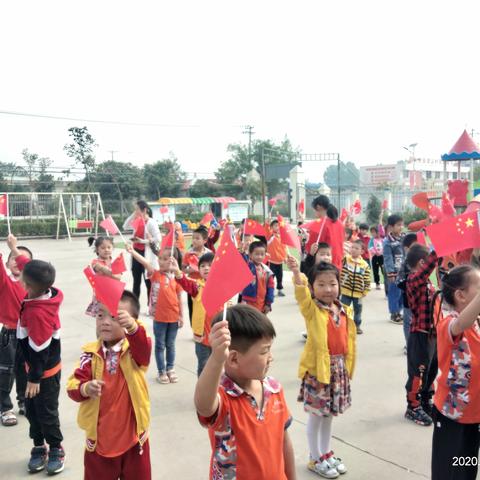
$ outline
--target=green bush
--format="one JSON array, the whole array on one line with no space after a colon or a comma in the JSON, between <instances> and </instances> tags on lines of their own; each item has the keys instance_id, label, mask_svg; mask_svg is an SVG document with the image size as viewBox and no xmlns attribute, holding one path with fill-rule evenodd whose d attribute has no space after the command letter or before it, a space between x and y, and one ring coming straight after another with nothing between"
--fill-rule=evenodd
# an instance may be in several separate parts
<instances>
[{"instance_id":1,"label":"green bush","mask_svg":"<svg viewBox=\"0 0 480 480\"><path fill-rule=\"evenodd\" d=\"M410 208L405 210L402 214L404 221L405 226L408 226L410 223L427 218L427 213L424 211L417 208L411 209L413 208Z\"/></svg>"}]
</instances>

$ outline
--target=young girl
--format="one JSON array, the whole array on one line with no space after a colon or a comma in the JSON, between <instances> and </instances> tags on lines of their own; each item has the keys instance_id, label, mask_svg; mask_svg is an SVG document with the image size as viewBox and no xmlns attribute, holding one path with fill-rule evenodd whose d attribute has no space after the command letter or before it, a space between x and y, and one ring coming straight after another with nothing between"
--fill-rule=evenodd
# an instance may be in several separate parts
<instances>
[{"instance_id":1,"label":"young girl","mask_svg":"<svg viewBox=\"0 0 480 480\"><path fill-rule=\"evenodd\" d=\"M479 318L480 308L480 271L469 265L462 265L454 268L444 276L441 293L442 297L441 310L438 315L439 319L436 329L439 371L437 390L434 396L434 406L433 410L434 426L432 452L432 480L452 479L473 480L477 479L477 468L480 438L479 428L480 420L480 326Z\"/></svg>"},{"instance_id":2,"label":"young girl","mask_svg":"<svg viewBox=\"0 0 480 480\"><path fill-rule=\"evenodd\" d=\"M113 275L111 269L112 259L112 255L114 247L112 238L100 236L95 239L94 237L89 237L87 241L90 246L94 245L94 250L97 256L91 263L92 268L96 274L104 275L119 279L121 278L121 274ZM91 302L88 306L85 313L90 316L96 317L99 309L99 303L94 294Z\"/></svg>"},{"instance_id":3,"label":"young girl","mask_svg":"<svg viewBox=\"0 0 480 480\"><path fill-rule=\"evenodd\" d=\"M173 248L173 255L171 248L162 249L158 254L158 271L139 253L130 244L125 247L129 253L144 267L151 282L151 289L149 301L149 313L154 317L155 355L158 372L157 381L161 384L178 383L178 377L174 369L175 359L175 343L178 330L183 326L183 318L181 296L182 288L176 281L173 273L176 269L177 265L181 265L181 254L177 248ZM172 255L175 259L177 263L172 262Z\"/></svg>"},{"instance_id":4,"label":"young girl","mask_svg":"<svg viewBox=\"0 0 480 480\"><path fill-rule=\"evenodd\" d=\"M326 478L335 478L348 471L340 458L335 457L331 449L332 425L333 416L343 413L351 404L350 387L349 382L354 370L356 328L352 318L350 307L344 307L339 301L339 271L334 265L324 262L320 263L310 270L308 277L300 273L297 260L289 255L287 263L293 274L296 299L306 323L307 339L300 361L299 376L302 380L299 401L303 401L305 410L308 414L307 427L307 436L310 452L310 460L307 465L308 469Z\"/></svg>"}]
</instances>

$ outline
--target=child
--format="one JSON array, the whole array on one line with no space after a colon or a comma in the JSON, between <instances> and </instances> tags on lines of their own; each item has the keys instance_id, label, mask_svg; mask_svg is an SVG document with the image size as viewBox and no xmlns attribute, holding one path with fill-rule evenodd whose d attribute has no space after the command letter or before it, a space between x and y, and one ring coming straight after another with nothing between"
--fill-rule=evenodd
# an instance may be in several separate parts
<instances>
[{"instance_id":1,"label":"child","mask_svg":"<svg viewBox=\"0 0 480 480\"><path fill-rule=\"evenodd\" d=\"M295 289L295 296L306 324L308 336L300 361L299 376L302 380L299 400L304 402L304 410L308 413L307 428L307 436L310 452L310 459L307 465L308 469L326 478L336 478L347 471L341 459L334 456L330 446L332 434L332 418L345 411L351 405L350 383L355 363L355 346L356 328L351 315L351 308L342 306L338 299L339 295L340 282L338 269L334 265L322 262L312 269L307 277L300 273L296 259L290 256L287 263L292 272Z\"/></svg>"},{"instance_id":2,"label":"child","mask_svg":"<svg viewBox=\"0 0 480 480\"><path fill-rule=\"evenodd\" d=\"M182 226L180 222L175 222L174 226L175 238L175 247L179 249L180 252L183 256L185 253L185 244L183 232L182 230Z\"/></svg>"},{"instance_id":3,"label":"child","mask_svg":"<svg viewBox=\"0 0 480 480\"><path fill-rule=\"evenodd\" d=\"M175 343L178 331L183 325L183 317L181 296L182 288L176 281L172 271L174 267L172 263L172 256L181 266L181 257L178 249L165 248L159 252L158 257L159 270L154 270L153 266L146 261L144 257L133 249L131 245L127 245L127 251L144 267L151 282L151 293L149 301L149 311L154 320L153 328L155 339L155 355L158 373L156 380L161 384L178 383L178 377L174 369L175 359Z\"/></svg>"},{"instance_id":4,"label":"child","mask_svg":"<svg viewBox=\"0 0 480 480\"><path fill-rule=\"evenodd\" d=\"M370 258L369 247L370 237L368 234L369 228L368 224L364 223L360 223L359 227L358 228L358 239L362 241L364 249L363 247L362 257L367 263L371 268Z\"/></svg>"},{"instance_id":5,"label":"child","mask_svg":"<svg viewBox=\"0 0 480 480\"><path fill-rule=\"evenodd\" d=\"M271 313L271 306L274 300L274 291L275 287L274 283L273 272L263 263L266 255L266 247L264 243L260 241L253 241L248 248L249 255L243 255L251 271L254 276L254 280L242 291L242 302L252 306L265 314Z\"/></svg>"},{"instance_id":6,"label":"child","mask_svg":"<svg viewBox=\"0 0 480 480\"><path fill-rule=\"evenodd\" d=\"M99 238L89 237L87 241L90 246L94 245L94 250L97 256L91 263L92 268L96 274L103 275L118 279L122 278L120 274L114 275L111 270L113 247L114 249L113 238L100 236ZM87 308L85 314L89 316L96 317L98 312L99 304L95 296L94 295L91 302Z\"/></svg>"},{"instance_id":7,"label":"child","mask_svg":"<svg viewBox=\"0 0 480 480\"><path fill-rule=\"evenodd\" d=\"M454 479L475 480L477 476L477 460L479 452L480 394L478 383L480 372L480 324L477 316L480 311L480 272L469 265L462 265L452 269L444 278L442 286L442 301L440 318L436 326L439 370L437 390L435 394L433 411L434 425L432 452L432 480Z\"/></svg>"},{"instance_id":8,"label":"child","mask_svg":"<svg viewBox=\"0 0 480 480\"><path fill-rule=\"evenodd\" d=\"M394 323L399 325L403 324L402 313L402 298L401 291L396 284L396 279L404 258L404 253L402 245L402 237L401 233L403 228L403 219L400 215L394 214L388 217L387 221L389 234L384 238L383 248L384 262L388 285L388 306L390 314L390 320Z\"/></svg>"},{"instance_id":9,"label":"child","mask_svg":"<svg viewBox=\"0 0 480 480\"><path fill-rule=\"evenodd\" d=\"M52 286L55 280L55 269L51 264L40 260L32 260L25 265L22 272L21 279L27 294L22 304L17 329L17 337L26 361L27 381L25 396L26 415L30 425L30 436L34 444L28 466L29 472L34 473L46 469L49 475L57 474L64 469L65 452L61 444L63 437L61 432L58 409L61 369L61 350L59 309L64 297L61 291ZM14 246L11 250L16 257L20 253ZM44 444L45 440L49 447L47 463L47 449Z\"/></svg>"},{"instance_id":10,"label":"child","mask_svg":"<svg viewBox=\"0 0 480 480\"><path fill-rule=\"evenodd\" d=\"M78 418L79 427L86 432L86 447L84 455L85 480L118 479L150 479L151 475L148 430L150 419L150 405L145 373L148 367L151 353L151 342L143 325L137 320L140 308L138 299L130 291L124 291L118 306L118 316L113 318L106 307L100 304L96 319L97 341L85 344L78 366L68 380L67 393L75 401L80 403Z\"/></svg>"},{"instance_id":11,"label":"child","mask_svg":"<svg viewBox=\"0 0 480 480\"><path fill-rule=\"evenodd\" d=\"M355 239L353 236L353 231L352 229L347 227L344 231L344 242L343 246L344 252L345 255L349 255L352 243Z\"/></svg>"},{"instance_id":12,"label":"child","mask_svg":"<svg viewBox=\"0 0 480 480\"><path fill-rule=\"evenodd\" d=\"M208 427L212 450L209 478L272 480L291 480L296 479L293 448L287 430L291 423L291 416L288 410L281 385L271 377L265 376L272 361L271 346L276 334L273 325L265 315L248 305L236 305L226 310L226 321L220 313L213 319L211 337L212 353L196 385L194 400L200 422L203 426Z\"/></svg>"},{"instance_id":13,"label":"child","mask_svg":"<svg viewBox=\"0 0 480 480\"><path fill-rule=\"evenodd\" d=\"M270 222L269 228L267 225L266 227L269 237L268 239L267 250L270 256L270 267L276 279L277 296L284 297L285 295L283 291L283 264L287 257L287 253L285 245L282 244L279 231L279 223L277 219L275 219Z\"/></svg>"},{"instance_id":14,"label":"child","mask_svg":"<svg viewBox=\"0 0 480 480\"><path fill-rule=\"evenodd\" d=\"M374 281L377 290L381 290L380 283L380 271L384 272L383 242L383 239L379 232L379 228L373 225L370 229L371 236L369 241L368 248L371 258L371 265L373 272Z\"/></svg>"},{"instance_id":15,"label":"child","mask_svg":"<svg viewBox=\"0 0 480 480\"><path fill-rule=\"evenodd\" d=\"M361 328L362 298L365 297L370 290L371 276L369 265L361 256L364 249L364 242L359 239L352 243L351 248L351 254L345 257L341 273L341 283L342 303L349 306L353 303L354 317L354 321L356 325L357 334L362 334L363 330Z\"/></svg>"},{"instance_id":16,"label":"child","mask_svg":"<svg viewBox=\"0 0 480 480\"><path fill-rule=\"evenodd\" d=\"M206 253L199 258L198 268L201 278L197 280L190 279L185 276L178 267L178 265L173 262L175 278L177 282L192 298L193 303L192 322L192 328L194 336L195 346L195 352L197 359L197 375L199 377L211 353L211 349L209 337L211 326L211 318L207 315L202 302L202 294L214 257L214 253Z\"/></svg>"},{"instance_id":17,"label":"child","mask_svg":"<svg viewBox=\"0 0 480 480\"><path fill-rule=\"evenodd\" d=\"M435 289L429 278L437 264L437 257L434 251L429 254L427 247L419 244L413 244L409 250L406 259L410 272L406 281L406 289L408 304L412 314L407 348L408 378L406 385L407 397L407 409L405 414L406 418L420 425L427 426L431 425L433 385L438 369L436 350L436 338L432 320L432 302Z\"/></svg>"},{"instance_id":18,"label":"child","mask_svg":"<svg viewBox=\"0 0 480 480\"><path fill-rule=\"evenodd\" d=\"M32 259L32 253L27 247L19 246L15 249L20 252L21 256L15 256L11 250L6 265L11 274L7 273L0 253L0 297L2 301L2 312L0 316L0 321L3 325L0 334L0 400L1 422L3 426L13 426L17 424L17 419L14 413L10 394L15 380L19 414L25 415L25 391L27 380L25 369L25 362L20 347L17 343L16 329L20 312L21 303L25 297L26 293L20 281L21 270L26 263ZM9 234L7 242L9 246L16 246L16 238Z\"/></svg>"},{"instance_id":19,"label":"child","mask_svg":"<svg viewBox=\"0 0 480 480\"><path fill-rule=\"evenodd\" d=\"M201 226L193 231L192 236L191 247L185 255L183 259L183 266L182 270L186 273L189 278L196 280L201 279L198 269L198 261L200 257L206 253L212 252L205 246L208 239L208 231L205 227ZM187 299L190 324L192 324L193 301L191 296L187 294Z\"/></svg>"},{"instance_id":20,"label":"child","mask_svg":"<svg viewBox=\"0 0 480 480\"><path fill-rule=\"evenodd\" d=\"M310 251L306 256L303 264L303 268L302 273L308 274L310 269L321 261L328 263L332 263L332 252L331 248L328 243L323 242L312 244Z\"/></svg>"}]
</instances>

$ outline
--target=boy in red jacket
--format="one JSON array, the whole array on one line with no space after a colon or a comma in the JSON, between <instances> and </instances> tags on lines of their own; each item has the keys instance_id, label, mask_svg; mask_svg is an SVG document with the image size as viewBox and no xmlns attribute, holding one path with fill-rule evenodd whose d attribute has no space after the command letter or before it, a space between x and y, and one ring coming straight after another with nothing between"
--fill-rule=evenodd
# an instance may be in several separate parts
<instances>
[{"instance_id":1,"label":"boy in red jacket","mask_svg":"<svg viewBox=\"0 0 480 480\"><path fill-rule=\"evenodd\" d=\"M30 425L30 436L34 443L28 467L29 472L37 472L46 468L49 476L63 471L65 454L61 444L63 438L60 428L58 402L60 387L61 365L60 350L61 352L59 309L63 299L63 293L52 286L55 280L55 269L50 263L39 260L30 260L23 269L21 279L27 294L21 305L20 316L17 328L17 338L25 358L27 374L27 384L25 394L26 415ZM12 248L13 255L18 256L19 252L16 248ZM48 453L45 441L49 446Z\"/></svg>"},{"instance_id":2,"label":"boy in red jacket","mask_svg":"<svg viewBox=\"0 0 480 480\"><path fill-rule=\"evenodd\" d=\"M2 308L0 314L0 323L3 324L0 335L0 403L1 423L5 426L12 426L17 424L17 419L13 410L13 405L10 394L15 380L16 386L17 400L20 414L25 414L25 391L27 379L25 369L25 362L20 348L17 344L16 332L21 303L26 293L20 281L21 269L32 257L32 253L28 248L20 246L16 249L21 255L17 256L10 252L6 264L10 274L6 270L0 253L0 297L2 301ZM16 238L11 234L7 240L9 246L16 245Z\"/></svg>"}]
</instances>

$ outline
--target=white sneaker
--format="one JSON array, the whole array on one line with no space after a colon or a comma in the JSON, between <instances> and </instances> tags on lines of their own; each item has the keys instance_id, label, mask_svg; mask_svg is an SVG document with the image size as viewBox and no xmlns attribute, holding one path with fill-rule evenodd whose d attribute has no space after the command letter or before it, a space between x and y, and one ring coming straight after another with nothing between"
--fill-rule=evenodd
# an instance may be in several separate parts
<instances>
[{"instance_id":1,"label":"white sneaker","mask_svg":"<svg viewBox=\"0 0 480 480\"><path fill-rule=\"evenodd\" d=\"M310 460L307 466L308 469L324 478L333 479L337 478L340 475L336 468L332 468L329 463L325 460L316 462L312 460Z\"/></svg>"},{"instance_id":2,"label":"white sneaker","mask_svg":"<svg viewBox=\"0 0 480 480\"><path fill-rule=\"evenodd\" d=\"M341 458L338 458L333 455L333 452L331 452L331 456L328 457L327 461L328 463L331 467L336 469L339 474L344 474L348 471L346 467L342 461Z\"/></svg>"}]
</instances>

